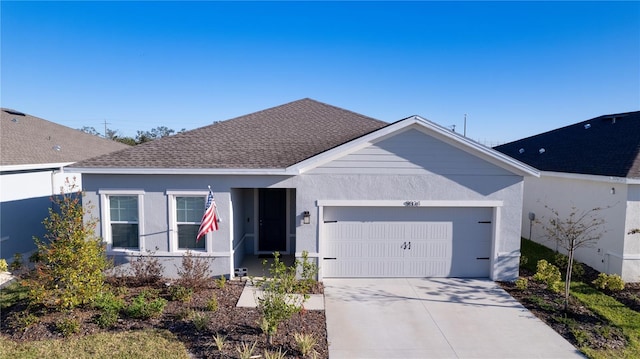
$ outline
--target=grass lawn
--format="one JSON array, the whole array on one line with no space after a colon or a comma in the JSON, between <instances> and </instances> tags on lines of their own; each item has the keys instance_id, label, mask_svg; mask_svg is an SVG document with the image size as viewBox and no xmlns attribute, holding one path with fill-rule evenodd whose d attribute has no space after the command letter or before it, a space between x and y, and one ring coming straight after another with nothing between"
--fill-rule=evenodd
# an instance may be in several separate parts
<instances>
[{"instance_id":1,"label":"grass lawn","mask_svg":"<svg viewBox=\"0 0 640 359\"><path fill-rule=\"evenodd\" d=\"M178 358L189 358L185 346L170 332L163 330L145 330L141 331L134 331L114 333L102 333L84 337L53 340L34 341L18 343L0 337L0 358L81 358L89 356L93 358L138 358L145 359Z\"/></svg>"},{"instance_id":2,"label":"grass lawn","mask_svg":"<svg viewBox=\"0 0 640 359\"><path fill-rule=\"evenodd\" d=\"M583 305L606 321L609 325L620 329L627 340L627 344L624 350L598 350L587 347L580 348L589 358L640 358L640 313L631 309L605 293L593 287L589 283L585 283L578 280L572 280L570 295L575 298ZM543 258L553 264L555 254L553 250L529 240L523 239L521 249L522 255L528 259L521 267L535 273L537 261ZM562 313L558 313L559 318Z\"/></svg>"}]
</instances>

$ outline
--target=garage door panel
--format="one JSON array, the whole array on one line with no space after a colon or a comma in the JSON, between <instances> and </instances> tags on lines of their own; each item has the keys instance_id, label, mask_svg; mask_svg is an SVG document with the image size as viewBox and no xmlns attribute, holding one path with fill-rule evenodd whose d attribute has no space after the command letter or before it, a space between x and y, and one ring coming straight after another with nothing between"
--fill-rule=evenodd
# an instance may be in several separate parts
<instances>
[{"instance_id":1,"label":"garage door panel","mask_svg":"<svg viewBox=\"0 0 640 359\"><path fill-rule=\"evenodd\" d=\"M491 222L492 208L361 208L331 208L326 211L329 215L325 217L323 243L325 252L323 257L331 259L323 261L323 276L330 277L446 277L450 276L467 277L488 277L489 273L492 230Z\"/></svg>"}]
</instances>

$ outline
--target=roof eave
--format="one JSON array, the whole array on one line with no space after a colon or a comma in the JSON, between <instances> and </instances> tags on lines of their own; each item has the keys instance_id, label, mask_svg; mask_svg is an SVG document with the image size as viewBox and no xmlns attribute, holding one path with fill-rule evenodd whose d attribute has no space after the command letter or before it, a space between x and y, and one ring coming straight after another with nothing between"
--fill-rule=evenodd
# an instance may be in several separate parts
<instances>
[{"instance_id":1,"label":"roof eave","mask_svg":"<svg viewBox=\"0 0 640 359\"><path fill-rule=\"evenodd\" d=\"M267 168L263 169L247 168L111 168L89 167L67 167L66 170L85 174L107 174L146 175L150 174L163 175L175 175L179 174L184 175L286 175L296 175L284 168Z\"/></svg>"},{"instance_id":2,"label":"roof eave","mask_svg":"<svg viewBox=\"0 0 640 359\"><path fill-rule=\"evenodd\" d=\"M583 174L563 172L545 171L540 172L541 177L549 177L570 179L585 180L590 181L607 183L624 184L640 184L640 178L639 178L608 176L599 175Z\"/></svg>"},{"instance_id":3,"label":"roof eave","mask_svg":"<svg viewBox=\"0 0 640 359\"><path fill-rule=\"evenodd\" d=\"M9 172L22 171L39 170L54 169L58 169L72 164L76 162L60 162L56 163L46 163L34 164L12 165L0 165L0 172Z\"/></svg>"}]
</instances>

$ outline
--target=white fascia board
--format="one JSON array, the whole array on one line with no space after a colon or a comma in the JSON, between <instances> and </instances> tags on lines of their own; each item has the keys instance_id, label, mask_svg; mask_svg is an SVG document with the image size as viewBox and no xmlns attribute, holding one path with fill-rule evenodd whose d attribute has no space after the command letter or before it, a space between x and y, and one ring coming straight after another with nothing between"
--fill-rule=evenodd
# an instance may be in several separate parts
<instances>
[{"instance_id":1,"label":"white fascia board","mask_svg":"<svg viewBox=\"0 0 640 359\"><path fill-rule=\"evenodd\" d=\"M473 141L450 130L418 116L413 116L389 125L366 135L300 162L286 169L295 173L302 173L329 162L347 154L361 149L396 133L413 128L420 130L425 133L441 140L458 148L481 158L518 175L540 177L539 171L532 167L490 148Z\"/></svg>"},{"instance_id":2,"label":"white fascia board","mask_svg":"<svg viewBox=\"0 0 640 359\"><path fill-rule=\"evenodd\" d=\"M562 172L544 171L540 172L541 177L549 177L571 179L591 181L598 182L606 183L623 184L640 184L640 178L632 178L609 176L582 174L570 173Z\"/></svg>"},{"instance_id":3,"label":"white fascia board","mask_svg":"<svg viewBox=\"0 0 640 359\"><path fill-rule=\"evenodd\" d=\"M172 175L176 174L181 175L296 175L285 169L280 169L276 168L272 169L209 169L187 168L76 168L70 167L66 170L87 174L125 174L129 175L142 174L156 174L161 175L165 174Z\"/></svg>"},{"instance_id":4,"label":"white fascia board","mask_svg":"<svg viewBox=\"0 0 640 359\"><path fill-rule=\"evenodd\" d=\"M61 163L52 163L30 164L18 165L0 166L0 172L19 171L39 170L46 169L58 169L72 164L75 162L65 162Z\"/></svg>"},{"instance_id":5,"label":"white fascia board","mask_svg":"<svg viewBox=\"0 0 640 359\"><path fill-rule=\"evenodd\" d=\"M397 207L454 207L463 208L478 207L482 208L495 207L502 207L505 202L498 200L415 200L410 200L316 200L316 206L319 207Z\"/></svg>"}]
</instances>

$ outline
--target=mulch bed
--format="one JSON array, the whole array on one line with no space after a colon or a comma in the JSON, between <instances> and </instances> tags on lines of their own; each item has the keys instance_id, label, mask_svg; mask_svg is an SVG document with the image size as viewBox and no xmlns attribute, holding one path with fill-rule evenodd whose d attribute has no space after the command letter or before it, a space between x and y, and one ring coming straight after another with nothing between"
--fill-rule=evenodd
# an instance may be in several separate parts
<instances>
[{"instance_id":1,"label":"mulch bed","mask_svg":"<svg viewBox=\"0 0 640 359\"><path fill-rule=\"evenodd\" d=\"M244 281L235 280L227 282L222 289L214 286L203 288L194 294L189 302L169 301L161 317L144 320L129 319L122 315L115 327L108 329L102 329L92 321L99 311L89 308L79 308L67 313L42 311L35 313L40 317L38 323L30 326L25 330L13 328L11 319L15 313L22 313L26 308L26 303L21 303L2 311L0 318L0 335L18 342L63 338L62 334L57 331L55 323L64 318L71 316L78 319L80 323L80 332L72 335L79 336L103 332L131 331L146 329L165 329L175 334L185 345L193 358L239 358L237 349L243 342L250 345L256 342L254 354L262 354L265 350L276 351L280 348L287 353L286 358L299 358L302 354L297 350L293 334L299 332L313 335L317 341L315 349L319 358L328 358L328 350L325 315L324 311L310 311L304 310L279 326L277 334L273 338L273 345L268 345L258 323L259 314L256 308L240 308L235 306L244 288ZM208 314L211 322L200 332L186 314L193 310ZM133 297L143 290L153 290L160 291L160 296L169 299L166 287L162 284L154 287L127 287L127 297ZM215 334L226 335L225 349L218 350L213 340ZM213 296L217 297L219 308L214 312L206 312L206 304ZM321 292L323 287L317 286L314 291Z\"/></svg>"},{"instance_id":2,"label":"mulch bed","mask_svg":"<svg viewBox=\"0 0 640 359\"><path fill-rule=\"evenodd\" d=\"M535 315L578 348L586 346L595 349L620 349L626 345L626 340L620 329L611 326L604 320L584 306L577 300L570 296L568 312L564 313L564 294L550 292L543 283L536 282L532 278L533 274L521 268L521 277L528 278L528 287L523 290L517 289L514 283L500 282L501 287ZM631 309L640 312L640 283L632 283L627 285L623 291L605 293L613 297ZM589 283L596 278L598 272L584 265L586 273L579 279L585 283Z\"/></svg>"}]
</instances>

